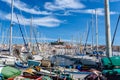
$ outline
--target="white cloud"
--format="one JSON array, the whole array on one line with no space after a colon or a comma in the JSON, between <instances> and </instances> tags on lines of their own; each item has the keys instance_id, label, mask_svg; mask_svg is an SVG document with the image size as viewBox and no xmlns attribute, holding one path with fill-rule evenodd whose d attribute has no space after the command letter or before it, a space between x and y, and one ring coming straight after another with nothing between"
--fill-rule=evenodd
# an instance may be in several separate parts
<instances>
[{"instance_id":1,"label":"white cloud","mask_svg":"<svg viewBox=\"0 0 120 80\"><path fill-rule=\"evenodd\" d=\"M77 0L56 0L52 3L53 2L46 2L45 7L46 9L54 11L57 10L71 9L77 9L84 8L86 6L84 5Z\"/></svg>"},{"instance_id":2,"label":"white cloud","mask_svg":"<svg viewBox=\"0 0 120 80\"><path fill-rule=\"evenodd\" d=\"M58 26L63 22L58 19L54 17L48 16L47 17L33 18L33 24L34 26L38 26L51 27L56 27ZM23 17L25 16L18 15L19 20L21 25L30 25L30 23L31 19L27 18ZM1 11L0 10L0 15L4 15L3 16L1 19L7 20L11 20L11 16L10 18L11 14L7 14ZM13 22L18 23L17 19L15 14L13 14L14 18L13 16Z\"/></svg>"},{"instance_id":3,"label":"white cloud","mask_svg":"<svg viewBox=\"0 0 120 80\"><path fill-rule=\"evenodd\" d=\"M50 27L59 26L61 22L61 21L53 17L47 16L49 17L37 18L33 20L34 25L38 25L37 24L41 26L46 26Z\"/></svg>"},{"instance_id":4,"label":"white cloud","mask_svg":"<svg viewBox=\"0 0 120 80\"><path fill-rule=\"evenodd\" d=\"M67 16L74 15L70 13L69 10L67 10L62 13L54 13L54 15L59 16Z\"/></svg>"},{"instance_id":5,"label":"white cloud","mask_svg":"<svg viewBox=\"0 0 120 80\"><path fill-rule=\"evenodd\" d=\"M81 13L90 14L95 14L95 9L86 9L84 10L69 10L69 12ZM97 8L96 11L97 9L97 14L101 16L103 16L105 13L103 8ZM111 11L110 12L111 15L118 14L117 12Z\"/></svg>"},{"instance_id":6,"label":"white cloud","mask_svg":"<svg viewBox=\"0 0 120 80\"><path fill-rule=\"evenodd\" d=\"M25 12L32 14L39 14L48 15L52 13L45 11L41 11L35 8L31 8L30 6L25 3L20 1L21 0L14 0L14 7ZM0 0L9 4L11 4L11 0Z\"/></svg>"}]
</instances>

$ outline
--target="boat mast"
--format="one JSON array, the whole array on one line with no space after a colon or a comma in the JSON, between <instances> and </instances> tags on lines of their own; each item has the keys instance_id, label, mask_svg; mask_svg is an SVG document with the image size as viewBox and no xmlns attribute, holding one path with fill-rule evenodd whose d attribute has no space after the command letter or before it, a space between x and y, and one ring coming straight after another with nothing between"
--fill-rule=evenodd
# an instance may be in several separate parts
<instances>
[{"instance_id":1,"label":"boat mast","mask_svg":"<svg viewBox=\"0 0 120 80\"><path fill-rule=\"evenodd\" d=\"M2 32L2 38L1 45L3 43L4 45L4 32Z\"/></svg>"},{"instance_id":2,"label":"boat mast","mask_svg":"<svg viewBox=\"0 0 120 80\"><path fill-rule=\"evenodd\" d=\"M30 29L30 44L32 44L32 16L31 18Z\"/></svg>"},{"instance_id":3,"label":"boat mast","mask_svg":"<svg viewBox=\"0 0 120 80\"><path fill-rule=\"evenodd\" d=\"M0 22L0 37L2 38L2 25ZM2 40L1 38L0 42L1 40L1 44L2 44Z\"/></svg>"},{"instance_id":4,"label":"boat mast","mask_svg":"<svg viewBox=\"0 0 120 80\"><path fill-rule=\"evenodd\" d=\"M29 47L29 51L27 52L31 52L32 50L33 45L34 46L32 43L32 18L31 16L30 25L30 38Z\"/></svg>"},{"instance_id":5,"label":"boat mast","mask_svg":"<svg viewBox=\"0 0 120 80\"><path fill-rule=\"evenodd\" d=\"M94 37L94 25L93 14L94 10L92 13L92 30L91 28L92 32L92 50L93 52L94 44L93 41L94 43L93 39L94 41L93 35Z\"/></svg>"},{"instance_id":6,"label":"boat mast","mask_svg":"<svg viewBox=\"0 0 120 80\"><path fill-rule=\"evenodd\" d=\"M97 14L97 10L95 10L96 18L96 51L98 51L98 23Z\"/></svg>"},{"instance_id":7,"label":"boat mast","mask_svg":"<svg viewBox=\"0 0 120 80\"><path fill-rule=\"evenodd\" d=\"M14 0L11 0L11 19L10 30L10 34L9 47L9 51L10 49L9 53L11 56L12 52L12 33L13 21L13 10Z\"/></svg>"},{"instance_id":8,"label":"boat mast","mask_svg":"<svg viewBox=\"0 0 120 80\"><path fill-rule=\"evenodd\" d=\"M105 19L106 33L106 53L107 57L111 57L112 55L111 41L111 37L110 26L110 20L109 7L109 0L105 0Z\"/></svg>"},{"instance_id":9,"label":"boat mast","mask_svg":"<svg viewBox=\"0 0 120 80\"><path fill-rule=\"evenodd\" d=\"M87 49L87 43L89 35L90 29L90 27L88 21L87 22L87 33L85 33L85 37L86 39L84 46L84 53Z\"/></svg>"}]
</instances>

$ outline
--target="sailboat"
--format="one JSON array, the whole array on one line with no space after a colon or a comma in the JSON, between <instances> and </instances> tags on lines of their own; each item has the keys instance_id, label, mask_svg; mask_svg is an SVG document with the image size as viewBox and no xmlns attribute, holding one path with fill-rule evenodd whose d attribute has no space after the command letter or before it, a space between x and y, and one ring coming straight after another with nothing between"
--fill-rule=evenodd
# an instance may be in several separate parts
<instances>
[{"instance_id":1,"label":"sailboat","mask_svg":"<svg viewBox=\"0 0 120 80\"><path fill-rule=\"evenodd\" d=\"M14 64L16 60L16 58L10 55L12 55L12 33L13 19L13 6L14 2L15 1L11 0L11 5L12 3L11 10L11 18L10 31L10 41L9 45L10 43L9 48L9 55L5 55L1 54L0 57L0 62L1 64L14 66Z\"/></svg>"},{"instance_id":2,"label":"sailboat","mask_svg":"<svg viewBox=\"0 0 120 80\"><path fill-rule=\"evenodd\" d=\"M107 46L106 44L107 48L107 52L106 50L107 57L101 59L103 67L103 71L102 72L107 78L107 80L120 80L120 56L113 56L112 53L111 46L112 48L111 44L110 40L111 42L110 33L110 24L109 9L109 1L107 0L105 0L105 4L106 18L106 42Z\"/></svg>"},{"instance_id":3,"label":"sailboat","mask_svg":"<svg viewBox=\"0 0 120 80\"><path fill-rule=\"evenodd\" d=\"M31 26L30 26L30 43L31 43L30 50L31 50L31 53L33 57L33 60L35 60L35 61L41 61L44 58L40 55L40 48L39 48L39 44L38 43L34 28L32 26L33 26L32 23L33 22L33 18L31 18ZM32 46L32 40L31 39L32 39L32 31L35 38L36 46L33 45L33 46ZM35 49L37 50L35 51ZM33 48L32 47L33 47ZM36 47L36 48L35 48Z\"/></svg>"}]
</instances>

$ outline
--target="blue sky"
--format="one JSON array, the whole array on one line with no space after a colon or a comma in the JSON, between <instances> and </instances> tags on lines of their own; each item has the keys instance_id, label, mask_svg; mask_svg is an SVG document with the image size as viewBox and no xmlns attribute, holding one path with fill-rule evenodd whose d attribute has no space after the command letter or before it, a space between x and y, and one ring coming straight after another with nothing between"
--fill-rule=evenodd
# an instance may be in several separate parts
<instances>
[{"instance_id":1,"label":"blue sky","mask_svg":"<svg viewBox=\"0 0 120 80\"><path fill-rule=\"evenodd\" d=\"M85 36L87 32L87 21L91 27L90 20L91 22L92 12L95 20L95 15L94 10L96 9L98 14L99 40L99 44L105 44L105 30L104 11L104 0L14 0L14 9L13 20L14 24L13 29L13 43L23 43L23 39L21 38L21 34L18 26L18 22L15 14L17 14L19 19L22 30L26 39L30 38L30 26L31 18L33 18L32 21L33 26L32 29L34 29L37 36L39 38L41 38L41 41L47 40L52 40L54 41L60 38L64 41L72 41L72 37L74 41L78 41L81 37L84 44L85 40ZM9 32L10 22L11 5L11 0L0 0L0 37L1 43L8 43ZM111 29L111 33L112 37L120 10L120 0L110 0L110 5ZM115 40L115 45L120 45L120 39L119 35L120 31L119 32L120 28L119 26ZM89 43L91 43L91 30L90 32L88 42ZM94 25L94 31L95 29L95 23ZM95 36L94 38L94 44L95 42ZM94 32L94 37L95 35L95 30ZM34 38L33 34L32 37L32 38ZM33 39L33 43L35 40ZM40 41L39 39L37 40Z\"/></svg>"}]
</instances>

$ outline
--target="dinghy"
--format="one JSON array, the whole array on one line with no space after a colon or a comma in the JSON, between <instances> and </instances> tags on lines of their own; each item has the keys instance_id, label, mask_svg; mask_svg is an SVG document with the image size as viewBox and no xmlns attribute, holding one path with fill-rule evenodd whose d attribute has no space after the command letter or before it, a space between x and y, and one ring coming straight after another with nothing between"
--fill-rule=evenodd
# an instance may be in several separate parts
<instances>
[{"instance_id":1,"label":"dinghy","mask_svg":"<svg viewBox=\"0 0 120 80\"><path fill-rule=\"evenodd\" d=\"M15 62L15 66L18 68L28 68L28 65L20 62L18 61L19 62Z\"/></svg>"}]
</instances>

